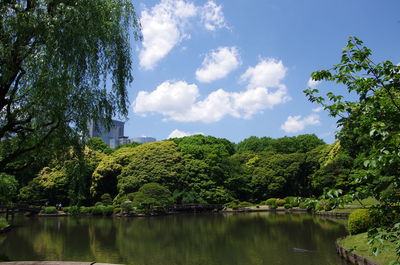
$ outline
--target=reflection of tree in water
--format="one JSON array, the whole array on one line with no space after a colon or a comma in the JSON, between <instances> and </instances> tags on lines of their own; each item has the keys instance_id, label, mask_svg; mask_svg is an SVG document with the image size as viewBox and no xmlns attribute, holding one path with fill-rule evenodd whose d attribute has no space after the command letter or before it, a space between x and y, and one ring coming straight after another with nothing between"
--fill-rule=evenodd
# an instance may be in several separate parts
<instances>
[{"instance_id":1,"label":"reflection of tree in water","mask_svg":"<svg viewBox=\"0 0 400 265\"><path fill-rule=\"evenodd\" d=\"M172 216L154 219L150 218L127 220L125 224L121 224L122 228L118 229L117 244L122 256L127 257L127 263L132 264L256 264L263 264L269 261L285 264L303 264L305 258L311 262L330 264L335 258L334 247L333 243L340 232L344 232L343 228L339 225L319 221L323 226L316 224L314 218L309 218L305 215L288 215L242 214L223 217L222 215ZM302 248L315 251L311 253L293 254L293 248ZM331 244L327 244L327 239L331 239Z\"/></svg>"}]
</instances>

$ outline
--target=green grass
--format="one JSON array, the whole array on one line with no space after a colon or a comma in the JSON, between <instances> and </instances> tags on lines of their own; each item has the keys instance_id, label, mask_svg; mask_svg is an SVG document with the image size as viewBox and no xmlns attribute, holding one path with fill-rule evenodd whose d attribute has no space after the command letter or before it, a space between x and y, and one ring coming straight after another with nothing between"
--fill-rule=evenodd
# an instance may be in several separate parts
<instances>
[{"instance_id":1,"label":"green grass","mask_svg":"<svg viewBox=\"0 0 400 265\"><path fill-rule=\"evenodd\" d=\"M355 235L350 235L342 239L338 240L339 244L347 249L352 250L353 248L353 253L357 254L370 260L378 264L383 265L387 265L392 261L396 260L395 247L393 243L387 243L384 245L384 249L380 252L378 256L374 256L371 251L369 247L367 238L367 233L363 233Z\"/></svg>"}]
</instances>

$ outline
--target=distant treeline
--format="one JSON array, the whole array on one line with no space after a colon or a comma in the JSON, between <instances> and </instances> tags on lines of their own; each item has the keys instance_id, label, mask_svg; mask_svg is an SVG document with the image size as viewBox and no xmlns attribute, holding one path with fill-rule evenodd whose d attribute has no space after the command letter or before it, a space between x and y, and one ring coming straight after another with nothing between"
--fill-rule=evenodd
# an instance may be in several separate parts
<instances>
[{"instance_id":1,"label":"distant treeline","mask_svg":"<svg viewBox=\"0 0 400 265\"><path fill-rule=\"evenodd\" d=\"M170 190L174 203L225 203L233 201L247 201L256 203L272 197L279 198L290 196L312 197L321 195L325 188L340 188L344 190L351 188L348 180L353 163L353 158L341 151L339 142L329 145L313 134L274 139L267 137L260 138L253 136L235 144L225 139L209 136L197 135L145 144L128 144L115 150L111 149L99 138L89 140L83 154L75 153L72 148L70 152L61 157L51 159L45 167L19 173L14 178L17 192L12 195L12 200L26 203L43 205L44 203L70 205L76 204L91 205L100 200L102 194L110 194L116 204L134 196L137 191L146 183L157 183Z\"/></svg>"}]
</instances>

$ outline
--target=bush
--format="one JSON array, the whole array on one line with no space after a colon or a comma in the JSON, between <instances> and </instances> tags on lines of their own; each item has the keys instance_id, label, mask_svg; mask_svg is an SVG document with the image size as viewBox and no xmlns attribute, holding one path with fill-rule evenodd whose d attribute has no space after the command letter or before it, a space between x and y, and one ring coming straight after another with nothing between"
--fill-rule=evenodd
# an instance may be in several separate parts
<instances>
[{"instance_id":1,"label":"bush","mask_svg":"<svg viewBox=\"0 0 400 265\"><path fill-rule=\"evenodd\" d=\"M249 202L245 202L244 200L244 202L240 202L238 205L239 208L249 207L253 205Z\"/></svg>"},{"instance_id":2,"label":"bush","mask_svg":"<svg viewBox=\"0 0 400 265\"><path fill-rule=\"evenodd\" d=\"M57 210L56 207L53 206L49 206L44 208L44 213L47 214L55 214L59 212Z\"/></svg>"},{"instance_id":3,"label":"bush","mask_svg":"<svg viewBox=\"0 0 400 265\"><path fill-rule=\"evenodd\" d=\"M3 218L0 218L0 229L4 228L8 226L8 222Z\"/></svg>"},{"instance_id":4,"label":"bush","mask_svg":"<svg viewBox=\"0 0 400 265\"><path fill-rule=\"evenodd\" d=\"M68 212L72 215L77 216L75 215L80 215L81 212L79 207L77 206L72 206L68 207Z\"/></svg>"},{"instance_id":5,"label":"bush","mask_svg":"<svg viewBox=\"0 0 400 265\"><path fill-rule=\"evenodd\" d=\"M278 206L275 204L273 204L268 206L270 207L268 208L272 209L276 209Z\"/></svg>"},{"instance_id":6,"label":"bush","mask_svg":"<svg viewBox=\"0 0 400 265\"><path fill-rule=\"evenodd\" d=\"M237 203L232 201L233 202L226 203L225 205L227 208L236 209L239 207Z\"/></svg>"},{"instance_id":7,"label":"bush","mask_svg":"<svg viewBox=\"0 0 400 265\"><path fill-rule=\"evenodd\" d=\"M292 207L292 205L288 203L286 203L285 205L284 203L284 208L287 209L293 208Z\"/></svg>"},{"instance_id":8,"label":"bush","mask_svg":"<svg viewBox=\"0 0 400 265\"><path fill-rule=\"evenodd\" d=\"M95 207L99 206L103 206L104 204L101 202L96 202L95 205Z\"/></svg>"},{"instance_id":9,"label":"bush","mask_svg":"<svg viewBox=\"0 0 400 265\"><path fill-rule=\"evenodd\" d=\"M275 205L277 200L276 198L270 198L266 200L265 203L265 204L270 206L271 205Z\"/></svg>"},{"instance_id":10,"label":"bush","mask_svg":"<svg viewBox=\"0 0 400 265\"><path fill-rule=\"evenodd\" d=\"M284 206L286 203L287 202L283 199L280 199L276 200L276 205L279 206Z\"/></svg>"},{"instance_id":11,"label":"bush","mask_svg":"<svg viewBox=\"0 0 400 265\"><path fill-rule=\"evenodd\" d=\"M113 211L114 214L120 214L122 210L122 208L114 208Z\"/></svg>"},{"instance_id":12,"label":"bush","mask_svg":"<svg viewBox=\"0 0 400 265\"><path fill-rule=\"evenodd\" d=\"M93 207L91 211L91 214L94 215L103 215L103 208L104 208L106 207L102 205L98 205L94 207Z\"/></svg>"},{"instance_id":13,"label":"bush","mask_svg":"<svg viewBox=\"0 0 400 265\"><path fill-rule=\"evenodd\" d=\"M110 194L108 193L104 193L101 197L101 201L103 204L104 205L110 205L114 202L113 201Z\"/></svg>"},{"instance_id":14,"label":"bush","mask_svg":"<svg viewBox=\"0 0 400 265\"><path fill-rule=\"evenodd\" d=\"M131 213L133 210L133 204L132 202L128 200L128 201L123 202L121 205L122 211L125 213Z\"/></svg>"},{"instance_id":15,"label":"bush","mask_svg":"<svg viewBox=\"0 0 400 265\"><path fill-rule=\"evenodd\" d=\"M299 204L299 208L304 209L306 209L306 205L305 202L300 202Z\"/></svg>"},{"instance_id":16,"label":"bush","mask_svg":"<svg viewBox=\"0 0 400 265\"><path fill-rule=\"evenodd\" d=\"M87 207L84 206L80 207L80 210L81 214L91 214L92 210L93 207Z\"/></svg>"},{"instance_id":17,"label":"bush","mask_svg":"<svg viewBox=\"0 0 400 265\"><path fill-rule=\"evenodd\" d=\"M360 233L365 232L374 224L374 219L370 209L358 209L351 213L348 219L348 229L350 234L356 234Z\"/></svg>"}]
</instances>

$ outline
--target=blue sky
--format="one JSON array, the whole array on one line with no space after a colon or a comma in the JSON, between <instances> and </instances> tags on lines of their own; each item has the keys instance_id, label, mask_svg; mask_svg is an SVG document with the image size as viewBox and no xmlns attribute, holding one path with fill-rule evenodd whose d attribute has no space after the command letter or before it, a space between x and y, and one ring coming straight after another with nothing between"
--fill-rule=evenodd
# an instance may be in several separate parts
<instances>
[{"instance_id":1,"label":"blue sky","mask_svg":"<svg viewBox=\"0 0 400 265\"><path fill-rule=\"evenodd\" d=\"M339 62L341 51L347 41L348 36L357 36L372 50L376 61L389 60L395 63L400 63L400 0L337 0L333 1L311 0L217 0L211 1L167 0L133 1L142 24L143 42L132 42L134 67L133 72L135 79L128 89L131 104L124 134L130 137L149 136L162 139L199 133L226 138L234 142L238 142L250 136L284 137L312 132L329 143L334 142L335 120L319 109L317 105L308 102L302 91L309 85L315 86L322 91L338 88L333 84L309 83L310 74L315 70L326 69Z\"/></svg>"}]
</instances>

